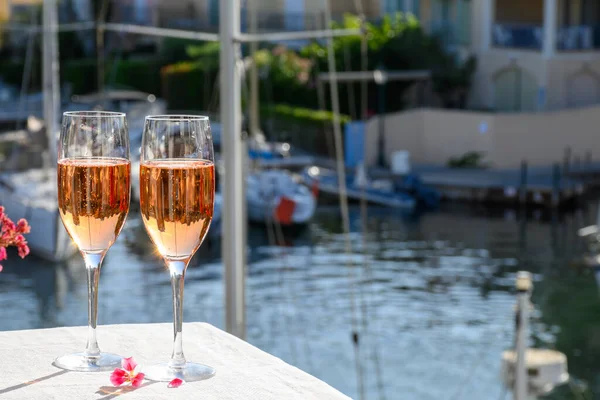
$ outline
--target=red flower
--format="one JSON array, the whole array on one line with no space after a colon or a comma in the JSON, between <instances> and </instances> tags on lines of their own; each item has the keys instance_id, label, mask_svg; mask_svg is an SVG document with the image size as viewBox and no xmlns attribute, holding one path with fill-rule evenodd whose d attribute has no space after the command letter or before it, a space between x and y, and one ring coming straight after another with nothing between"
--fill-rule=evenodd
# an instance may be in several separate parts
<instances>
[{"instance_id":1,"label":"red flower","mask_svg":"<svg viewBox=\"0 0 600 400\"><path fill-rule=\"evenodd\" d=\"M184 382L183 380L178 378L174 378L170 383L169 381L168 388L177 388L183 384Z\"/></svg>"},{"instance_id":2,"label":"red flower","mask_svg":"<svg viewBox=\"0 0 600 400\"><path fill-rule=\"evenodd\" d=\"M130 383L134 387L140 387L143 381L144 377L144 373L138 372L138 366L132 357L122 359L122 368L118 368L114 370L110 377L111 383L115 386L119 386L125 383Z\"/></svg>"}]
</instances>

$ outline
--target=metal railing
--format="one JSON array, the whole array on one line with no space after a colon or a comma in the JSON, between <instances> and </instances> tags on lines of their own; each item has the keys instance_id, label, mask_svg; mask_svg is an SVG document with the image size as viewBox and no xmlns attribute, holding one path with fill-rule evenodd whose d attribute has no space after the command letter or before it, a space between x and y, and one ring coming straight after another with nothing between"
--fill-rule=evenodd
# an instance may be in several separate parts
<instances>
[{"instance_id":1,"label":"metal railing","mask_svg":"<svg viewBox=\"0 0 600 400\"><path fill-rule=\"evenodd\" d=\"M495 47L522 49L539 50L543 49L543 29L542 25L510 23L497 23L493 25L492 35L493 43Z\"/></svg>"},{"instance_id":2,"label":"metal railing","mask_svg":"<svg viewBox=\"0 0 600 400\"><path fill-rule=\"evenodd\" d=\"M598 25L585 25L571 26L559 28L557 35L557 50L562 51L587 51L596 49L600 49L600 24Z\"/></svg>"}]
</instances>

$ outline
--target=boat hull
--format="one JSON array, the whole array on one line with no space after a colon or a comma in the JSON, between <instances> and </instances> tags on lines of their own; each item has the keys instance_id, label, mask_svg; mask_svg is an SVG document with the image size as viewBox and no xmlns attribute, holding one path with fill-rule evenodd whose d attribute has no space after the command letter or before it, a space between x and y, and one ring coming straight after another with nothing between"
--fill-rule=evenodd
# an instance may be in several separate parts
<instances>
[{"instance_id":1,"label":"boat hull","mask_svg":"<svg viewBox=\"0 0 600 400\"><path fill-rule=\"evenodd\" d=\"M70 238L60 219L59 213L57 208L33 206L29 204L27 199L23 199L17 198L6 189L1 187L0 192L0 204L4 207L7 214L12 220L16 221L22 218L26 218L31 227L31 232L26 237L31 252L37 256L52 262L57 262L64 261L72 257L77 252L77 248Z\"/></svg>"}]
</instances>

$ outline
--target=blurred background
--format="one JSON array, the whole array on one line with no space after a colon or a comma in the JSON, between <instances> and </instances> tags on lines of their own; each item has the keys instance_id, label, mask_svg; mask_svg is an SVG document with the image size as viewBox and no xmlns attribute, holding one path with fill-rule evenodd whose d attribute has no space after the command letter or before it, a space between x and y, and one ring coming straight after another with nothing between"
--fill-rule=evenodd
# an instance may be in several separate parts
<instances>
[{"instance_id":1,"label":"blurred background","mask_svg":"<svg viewBox=\"0 0 600 400\"><path fill-rule=\"evenodd\" d=\"M570 380L543 399L600 399L600 237L598 233L600 168L600 1L592 0L244 0L240 9L241 32L259 39L240 45L244 144L246 149L247 261L246 340L321 379L355 399L503 399L509 395L502 374L502 352L515 346L515 275L520 270L532 272L534 286L528 343L532 347L558 350L567 356ZM219 29L219 0L0 0L0 202L12 219L27 218L33 229L27 237L33 254L22 260L11 251L0 276L0 331L86 324L86 272L57 215L53 141L63 110L101 109L127 112L134 175L137 171L144 115L166 113L209 114L217 157L218 189L211 232L187 271L184 321L206 321L224 329L225 318L221 237L223 153L220 113L220 43L212 40ZM164 264L152 248L138 212L138 183L134 176L131 209L124 230L103 263L99 307L99 324L171 322L171 290ZM295 33L317 32L310 40Z\"/></svg>"}]
</instances>

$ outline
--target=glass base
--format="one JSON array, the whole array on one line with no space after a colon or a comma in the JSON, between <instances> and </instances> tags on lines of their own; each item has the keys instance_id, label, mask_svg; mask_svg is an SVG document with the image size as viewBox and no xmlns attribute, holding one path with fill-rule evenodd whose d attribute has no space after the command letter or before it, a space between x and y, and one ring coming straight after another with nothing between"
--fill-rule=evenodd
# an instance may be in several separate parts
<instances>
[{"instance_id":1,"label":"glass base","mask_svg":"<svg viewBox=\"0 0 600 400\"><path fill-rule=\"evenodd\" d=\"M202 364L194 363L186 363L183 368L173 368L167 363L162 363L145 368L143 372L145 373L145 378L154 381L169 382L175 378L179 378L186 382L198 381L208 379L214 376L216 372L213 368Z\"/></svg>"},{"instance_id":2,"label":"glass base","mask_svg":"<svg viewBox=\"0 0 600 400\"><path fill-rule=\"evenodd\" d=\"M66 354L58 358L53 363L53 365L59 368L72 371L88 372L111 371L117 368L121 367L121 363L122 357L111 353L100 353L100 355L96 357L89 357L82 353Z\"/></svg>"}]
</instances>

